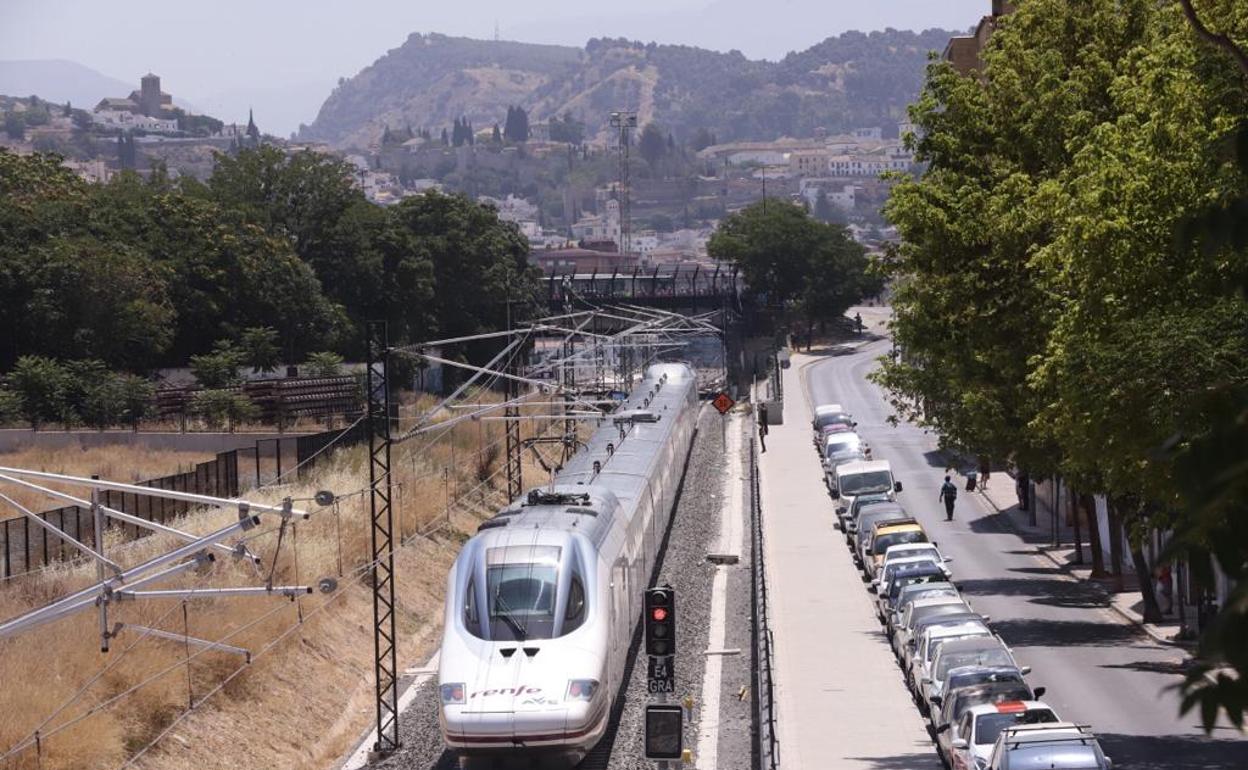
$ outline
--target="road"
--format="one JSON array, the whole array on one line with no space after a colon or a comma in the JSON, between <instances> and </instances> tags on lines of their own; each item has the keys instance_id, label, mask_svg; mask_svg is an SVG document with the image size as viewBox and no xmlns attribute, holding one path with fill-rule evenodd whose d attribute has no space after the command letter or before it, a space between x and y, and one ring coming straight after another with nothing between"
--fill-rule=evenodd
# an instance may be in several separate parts
<instances>
[{"instance_id":1,"label":"road","mask_svg":"<svg viewBox=\"0 0 1248 770\"><path fill-rule=\"evenodd\" d=\"M881 390L866 378L888 346L883 327L885 309L859 308L873 338L858 348L819 358L797 360L811 400L841 403L854 414L877 459L888 459L905 490L898 499L926 528L952 562L956 582L978 611L991 617L994 629L1013 647L1021 663L1033 666L1030 682L1049 688L1045 698L1064 719L1091 724L1116 767L1138 770L1200 770L1248 768L1248 739L1230 727L1216 729L1212 739L1204 737L1194 714L1179 718L1176 694L1168 689L1180 680L1183 650L1156 642L1107 608L1098 588L1074 581L1041 557L1017 534L1006 527L980 495L961 494L954 522L947 523L937 498L944 467L934 436L911 424L888 425L892 412ZM821 518L830 527L832 502L819 501L826 513ZM818 475L817 463L806 439L811 474ZM842 546L838 559L850 559ZM862 590L861 602L866 606L868 594Z\"/></svg>"}]
</instances>

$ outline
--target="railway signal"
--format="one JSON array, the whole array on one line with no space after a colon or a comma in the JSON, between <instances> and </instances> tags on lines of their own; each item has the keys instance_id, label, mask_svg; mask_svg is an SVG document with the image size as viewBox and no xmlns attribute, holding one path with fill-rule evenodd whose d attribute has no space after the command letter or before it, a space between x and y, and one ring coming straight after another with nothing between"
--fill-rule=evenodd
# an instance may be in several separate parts
<instances>
[{"instance_id":1,"label":"railway signal","mask_svg":"<svg viewBox=\"0 0 1248 770\"><path fill-rule=\"evenodd\" d=\"M645 758L662 761L683 759L683 707L679 705L650 704L646 706L645 723Z\"/></svg>"},{"instance_id":2,"label":"railway signal","mask_svg":"<svg viewBox=\"0 0 1248 770\"><path fill-rule=\"evenodd\" d=\"M648 656L667 657L675 654L675 594L669 584L665 586L647 589L645 596L645 646Z\"/></svg>"}]
</instances>

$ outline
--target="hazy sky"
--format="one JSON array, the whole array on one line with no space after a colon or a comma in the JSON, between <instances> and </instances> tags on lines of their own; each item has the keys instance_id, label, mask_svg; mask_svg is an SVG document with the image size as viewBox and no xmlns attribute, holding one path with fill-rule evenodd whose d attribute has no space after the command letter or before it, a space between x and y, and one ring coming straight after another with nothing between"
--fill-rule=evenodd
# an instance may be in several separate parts
<instances>
[{"instance_id":1,"label":"hazy sky","mask_svg":"<svg viewBox=\"0 0 1248 770\"><path fill-rule=\"evenodd\" d=\"M288 134L301 122L310 123L339 76L351 76L403 41L412 32L435 32L479 38L493 37L496 25L503 39L579 45L595 35L694 45L721 50L738 49L750 57L774 59L849 29L968 28L989 10L990 0L632 0L614 5L587 0L205 0L0 0L0 59L68 59L130 83L149 70L162 76L163 89L207 112L227 120L245 119L248 106L255 106L257 122L269 133Z\"/></svg>"}]
</instances>

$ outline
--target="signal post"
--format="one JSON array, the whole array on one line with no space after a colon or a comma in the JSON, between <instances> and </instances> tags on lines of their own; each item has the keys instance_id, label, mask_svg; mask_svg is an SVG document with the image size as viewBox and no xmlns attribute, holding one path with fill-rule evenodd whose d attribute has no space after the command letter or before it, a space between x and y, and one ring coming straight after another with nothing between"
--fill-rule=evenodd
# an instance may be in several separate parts
<instances>
[{"instance_id":1,"label":"signal post","mask_svg":"<svg viewBox=\"0 0 1248 770\"><path fill-rule=\"evenodd\" d=\"M647 704L645 716L645 758L658 761L659 768L669 768L672 761L680 762L685 756L683 745L683 724L685 708L678 704L668 704L668 696L675 693L674 663L676 648L676 622L675 591L667 584L645 590L645 610L644 625L645 649L648 659L647 690L654 702Z\"/></svg>"}]
</instances>

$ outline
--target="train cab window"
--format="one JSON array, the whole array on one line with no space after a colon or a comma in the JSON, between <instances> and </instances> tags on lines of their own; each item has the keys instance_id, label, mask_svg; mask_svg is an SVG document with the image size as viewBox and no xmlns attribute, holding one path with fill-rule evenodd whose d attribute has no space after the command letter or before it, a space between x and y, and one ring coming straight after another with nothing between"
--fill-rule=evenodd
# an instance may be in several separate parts
<instances>
[{"instance_id":1,"label":"train cab window","mask_svg":"<svg viewBox=\"0 0 1248 770\"><path fill-rule=\"evenodd\" d=\"M586 613L585 606L585 593L583 584L579 576L573 575L569 583L569 592L562 630L563 634L571 633L583 623Z\"/></svg>"},{"instance_id":2,"label":"train cab window","mask_svg":"<svg viewBox=\"0 0 1248 770\"><path fill-rule=\"evenodd\" d=\"M467 587L466 591L464 611L464 622L466 627L475 635L479 635L479 622L480 622L476 595L475 580L470 580Z\"/></svg>"},{"instance_id":3,"label":"train cab window","mask_svg":"<svg viewBox=\"0 0 1248 770\"><path fill-rule=\"evenodd\" d=\"M529 563L491 566L487 571L488 595L492 639L521 641L550 638L553 632L557 578L557 566Z\"/></svg>"}]
</instances>

